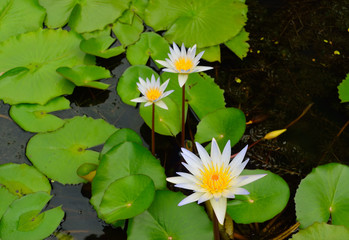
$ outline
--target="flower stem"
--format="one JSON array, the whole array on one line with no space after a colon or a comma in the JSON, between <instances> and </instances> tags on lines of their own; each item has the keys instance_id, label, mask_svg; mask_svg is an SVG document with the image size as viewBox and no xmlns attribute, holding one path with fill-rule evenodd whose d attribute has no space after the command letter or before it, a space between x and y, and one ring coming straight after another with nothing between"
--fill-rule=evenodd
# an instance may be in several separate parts
<instances>
[{"instance_id":1,"label":"flower stem","mask_svg":"<svg viewBox=\"0 0 349 240\"><path fill-rule=\"evenodd\" d=\"M181 141L181 145L184 149L185 145L184 146L185 138L185 83L182 87L182 126Z\"/></svg>"},{"instance_id":2,"label":"flower stem","mask_svg":"<svg viewBox=\"0 0 349 240\"><path fill-rule=\"evenodd\" d=\"M213 220L214 236L214 240L220 240L220 236L219 229L218 220L215 213L213 213Z\"/></svg>"},{"instance_id":3,"label":"flower stem","mask_svg":"<svg viewBox=\"0 0 349 240\"><path fill-rule=\"evenodd\" d=\"M155 119L154 121L155 115L155 105L153 102L152 107L152 153L154 157L155 155L155 127L154 129L155 125Z\"/></svg>"}]
</instances>

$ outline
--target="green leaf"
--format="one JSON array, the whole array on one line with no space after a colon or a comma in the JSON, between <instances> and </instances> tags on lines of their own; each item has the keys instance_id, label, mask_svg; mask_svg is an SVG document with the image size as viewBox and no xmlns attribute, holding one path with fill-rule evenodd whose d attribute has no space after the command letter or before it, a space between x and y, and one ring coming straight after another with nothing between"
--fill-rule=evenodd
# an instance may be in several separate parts
<instances>
[{"instance_id":1,"label":"green leaf","mask_svg":"<svg viewBox=\"0 0 349 240\"><path fill-rule=\"evenodd\" d=\"M153 32L145 32L147 33L142 33L140 38L134 45L130 45L127 49L126 54L127 59L131 65L145 65L150 57L152 58L157 66L159 67L163 66L159 64L154 60L161 59L165 59L167 56L169 50L169 46L165 39L164 39L159 35Z\"/></svg>"},{"instance_id":2,"label":"green leaf","mask_svg":"<svg viewBox=\"0 0 349 240\"><path fill-rule=\"evenodd\" d=\"M342 103L345 102L349 102L349 74L347 74L345 79L340 83L338 87L338 91L339 97Z\"/></svg>"},{"instance_id":3,"label":"green leaf","mask_svg":"<svg viewBox=\"0 0 349 240\"><path fill-rule=\"evenodd\" d=\"M82 65L78 66L74 66L73 68L65 67L58 68L56 71L64 77L72 82L77 86L82 86L95 88L104 90L108 88L109 84L107 84L100 82L96 82L96 80L98 80L111 77L109 70L108 70L103 67L91 65Z\"/></svg>"},{"instance_id":4,"label":"green leaf","mask_svg":"<svg viewBox=\"0 0 349 240\"><path fill-rule=\"evenodd\" d=\"M1 219L3 215L6 211L12 202L18 198L18 196L11 193L3 186L0 186L0 200L1 198L0 205L0 219Z\"/></svg>"},{"instance_id":5,"label":"green leaf","mask_svg":"<svg viewBox=\"0 0 349 240\"><path fill-rule=\"evenodd\" d=\"M246 29L243 28L240 33L231 39L224 43L228 48L232 51L241 59L242 59L247 56L247 52L248 52L250 46L247 42L249 39L249 33L244 30Z\"/></svg>"},{"instance_id":6,"label":"green leaf","mask_svg":"<svg viewBox=\"0 0 349 240\"><path fill-rule=\"evenodd\" d=\"M138 143L138 144L142 145L143 143L141 138L136 132L131 129L125 128L124 128L117 131L109 137L105 143L101 152L101 157L115 146L127 141L132 142Z\"/></svg>"},{"instance_id":7,"label":"green leaf","mask_svg":"<svg viewBox=\"0 0 349 240\"><path fill-rule=\"evenodd\" d=\"M194 203L178 207L178 203L186 197L181 192L157 191L153 202L149 209L134 218L130 221L127 233L129 240L144 239L172 239L191 240L195 239L206 240L212 240L213 238L212 224L209 219L203 208Z\"/></svg>"},{"instance_id":8,"label":"green leaf","mask_svg":"<svg viewBox=\"0 0 349 240\"><path fill-rule=\"evenodd\" d=\"M325 223L321 223L315 222L314 224L307 228L303 230L301 230L297 233L293 235L292 236L291 240L314 240L325 239L338 240L349 239L349 229L343 226L339 226L331 225Z\"/></svg>"},{"instance_id":9,"label":"green leaf","mask_svg":"<svg viewBox=\"0 0 349 240\"><path fill-rule=\"evenodd\" d=\"M63 97L59 97L50 101L43 106L38 104L21 104L12 106L9 113L11 117L20 127L26 131L33 132L42 132L53 131L59 128L64 125L65 121L60 118L48 113L61 110L70 109L70 102Z\"/></svg>"},{"instance_id":10,"label":"green leaf","mask_svg":"<svg viewBox=\"0 0 349 240\"><path fill-rule=\"evenodd\" d=\"M137 87L137 82L139 82L139 77L145 80L146 78L151 79L151 76L154 75L156 79L159 77L157 73L149 67L142 65L135 65L137 66L132 66L127 68L125 72L123 73L118 82L117 88L117 92L120 97L124 103L125 103L132 106L136 106L137 102L131 102L131 100L136 98L140 96L140 92Z\"/></svg>"},{"instance_id":11,"label":"green leaf","mask_svg":"<svg viewBox=\"0 0 349 240\"><path fill-rule=\"evenodd\" d=\"M200 53L202 51L204 51L202 58L207 61L212 62L216 61L221 62L221 56L220 45L217 45L213 46L197 49L197 52Z\"/></svg>"},{"instance_id":12,"label":"green leaf","mask_svg":"<svg viewBox=\"0 0 349 240\"><path fill-rule=\"evenodd\" d=\"M77 175L77 169L84 163L98 164L99 153L88 148L90 148L104 143L109 136L115 132L116 128L108 123L101 119L96 120L88 117L74 117L73 119L69 119L63 127L53 132L47 133L40 133L31 138L28 143L26 152L27 156L34 166L51 179L58 181L64 184L78 184L86 181Z\"/></svg>"},{"instance_id":13,"label":"green leaf","mask_svg":"<svg viewBox=\"0 0 349 240\"><path fill-rule=\"evenodd\" d=\"M63 218L64 214L63 210L59 207L54 208L37 215L45 206L52 196L44 192L38 192L36 193L32 193L14 201L3 216L0 222L0 237L4 240L11 240L44 239L50 235L58 226Z\"/></svg>"},{"instance_id":14,"label":"green leaf","mask_svg":"<svg viewBox=\"0 0 349 240\"><path fill-rule=\"evenodd\" d=\"M51 190L51 186L47 178L40 172L35 168L26 164L7 163L7 164L0 165L0 185L4 185L12 194L22 197L21 196L32 193L41 191L49 194Z\"/></svg>"},{"instance_id":15,"label":"green leaf","mask_svg":"<svg viewBox=\"0 0 349 240\"><path fill-rule=\"evenodd\" d=\"M188 47L197 44L198 48L213 46L223 43L237 35L245 24L247 17L247 7L243 2L235 0L209 0L193 1L189 2L185 0L154 0L149 2L148 6L145 13L145 23L156 31L165 30L164 36L168 42L175 42L178 44L184 43Z\"/></svg>"},{"instance_id":16,"label":"green leaf","mask_svg":"<svg viewBox=\"0 0 349 240\"><path fill-rule=\"evenodd\" d=\"M104 1L96 0L78 0L80 1L72 0L65 0L61 1L51 0L39 0L40 4L47 10L47 17L45 23L48 27L53 28L61 27L67 23L74 30L79 33L89 32L102 29L107 25L112 23L121 16L124 11L129 7L130 0L102 0Z\"/></svg>"},{"instance_id":17,"label":"green leaf","mask_svg":"<svg viewBox=\"0 0 349 240\"><path fill-rule=\"evenodd\" d=\"M155 193L155 189L154 184L151 178L145 175L131 175L117 180L110 184L106 191L104 195L99 209L102 218L108 223L112 223L118 220L126 219L131 218L145 211L151 204L154 198Z\"/></svg>"},{"instance_id":18,"label":"green leaf","mask_svg":"<svg viewBox=\"0 0 349 240\"><path fill-rule=\"evenodd\" d=\"M143 23L143 22L136 14L133 18L133 21L129 24L118 21L115 23L112 29L118 39L123 45L123 46L127 46L136 42L140 38L140 34L142 33L144 28Z\"/></svg>"},{"instance_id":19,"label":"green leaf","mask_svg":"<svg viewBox=\"0 0 349 240\"><path fill-rule=\"evenodd\" d=\"M332 224L337 225L343 225L349 228L349 191L348 187L349 181L349 168L348 166L336 163L331 163L317 167L301 181L297 190L295 198L297 220L301 223L300 227L305 228L316 222L327 222L331 217Z\"/></svg>"},{"instance_id":20,"label":"green leaf","mask_svg":"<svg viewBox=\"0 0 349 240\"><path fill-rule=\"evenodd\" d=\"M12 36L27 32L34 31L38 29L42 26L43 21L45 17L45 11L36 1L20 0L2 0L0 3L0 42L5 40Z\"/></svg>"},{"instance_id":21,"label":"green leaf","mask_svg":"<svg viewBox=\"0 0 349 240\"><path fill-rule=\"evenodd\" d=\"M90 38L86 40L82 40L80 46L81 50L92 55L98 56L104 58L110 58L118 55L124 52L125 50L123 46L118 46L110 48L109 48L115 40L115 39L109 36L102 36L100 37L94 38Z\"/></svg>"},{"instance_id":22,"label":"green leaf","mask_svg":"<svg viewBox=\"0 0 349 240\"><path fill-rule=\"evenodd\" d=\"M97 213L105 191L109 188L107 187L116 180L130 175L141 174L149 176L153 180L156 189L162 189L166 187L166 178L164 170L160 164L160 161L151 154L148 149L134 142L125 142L114 147L105 154L103 156L97 169L96 175L92 182L92 196L90 201L97 211Z\"/></svg>"},{"instance_id":23,"label":"green leaf","mask_svg":"<svg viewBox=\"0 0 349 240\"><path fill-rule=\"evenodd\" d=\"M26 103L37 103L43 105L53 98L66 94L71 94L74 88L74 84L60 76L56 71L57 67L64 66L70 67L83 64L88 60L86 54L81 51L79 47L81 37L72 31L41 29L35 32L29 32L0 43L1 52L0 59L0 72L6 72L11 69L19 67L28 69L15 75L8 76L6 73L0 77L0 99L3 99L5 103L13 104Z\"/></svg>"},{"instance_id":24,"label":"green leaf","mask_svg":"<svg viewBox=\"0 0 349 240\"><path fill-rule=\"evenodd\" d=\"M241 110L234 108L223 108L211 113L210 113L203 117L197 126L197 131L195 137L195 141L201 143L208 142L215 138L221 150L223 149L227 141L230 140L232 147L239 141L243 134L245 130L246 124L245 115ZM209 145L205 148L210 148L210 143Z\"/></svg>"},{"instance_id":25,"label":"green leaf","mask_svg":"<svg viewBox=\"0 0 349 240\"><path fill-rule=\"evenodd\" d=\"M241 175L267 174L263 178L242 187L251 193L248 195L236 195L234 200L228 201L227 208L227 212L236 223L241 223L246 224L256 222L264 222L271 219L283 210L287 204L289 199L290 193L288 185L280 176L269 171L263 170L244 170Z\"/></svg>"}]
</instances>

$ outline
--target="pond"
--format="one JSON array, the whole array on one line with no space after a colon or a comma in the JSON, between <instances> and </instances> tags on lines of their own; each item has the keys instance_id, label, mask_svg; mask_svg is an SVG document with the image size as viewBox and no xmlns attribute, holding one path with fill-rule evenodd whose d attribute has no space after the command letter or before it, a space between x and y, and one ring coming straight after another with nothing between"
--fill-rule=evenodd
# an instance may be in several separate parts
<instances>
[{"instance_id":1,"label":"pond","mask_svg":"<svg viewBox=\"0 0 349 240\"><path fill-rule=\"evenodd\" d=\"M347 127L349 119L349 103L340 103L337 86L342 82L348 72L348 52L349 1L340 1L311 0L303 1L247 0L248 10L248 21L246 27L249 37L250 48L247 57L241 60L225 46L221 48L221 62L210 63L203 61L202 65L215 67L208 73L224 91L226 106L238 108L244 112L248 124L241 140L233 147L232 152L236 153L247 144L251 145L273 130L287 128L287 131L275 139L260 141L250 148L247 155L250 159L247 169L265 169L277 174L287 181L290 188L290 199L285 210L271 220L258 224L235 224L236 239L272 239L286 231L296 224L294 197L299 183L316 166L334 162L349 165L349 132ZM97 64L110 70L113 77L102 81L109 84L108 90L102 90L80 87L75 88L73 94L67 97L71 103L71 109L55 112L56 116L65 119L86 115L96 119L101 118L118 128L129 128L140 134L146 147L151 145L151 130L144 122L139 113L139 109L124 103L117 94L115 89L121 76L130 65L123 53L119 56L107 59L97 58ZM127 239L127 233L120 228L113 227L97 217L97 213L89 202L91 195L91 184L65 185L51 180L53 197L49 203L47 209L61 206L65 213L64 220L57 230L62 235L52 236L47 239ZM0 164L12 162L31 164L26 155L26 144L35 134L24 131L9 116L10 105L0 102ZM179 166L180 134L175 138L156 134L156 152L166 170L166 176L174 176L176 171L184 171ZM187 139L193 139L199 120L195 114L189 111L187 126ZM94 150L101 150L103 146L97 146ZM172 187L168 184L171 190L180 191ZM152 67L156 68L155 63L150 63Z\"/></svg>"}]
</instances>

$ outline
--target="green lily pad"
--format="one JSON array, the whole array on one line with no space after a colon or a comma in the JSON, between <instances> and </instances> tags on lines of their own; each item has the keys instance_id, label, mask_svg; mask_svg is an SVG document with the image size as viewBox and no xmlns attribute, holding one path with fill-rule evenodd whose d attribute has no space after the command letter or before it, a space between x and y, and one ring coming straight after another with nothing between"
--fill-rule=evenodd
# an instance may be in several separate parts
<instances>
[{"instance_id":1,"label":"green lily pad","mask_svg":"<svg viewBox=\"0 0 349 240\"><path fill-rule=\"evenodd\" d=\"M26 164L7 163L7 164L0 165L0 184L3 185L13 194L21 197L21 196L32 193L41 191L49 194L51 190L51 186L47 178L40 172L35 168Z\"/></svg>"},{"instance_id":2,"label":"green lily pad","mask_svg":"<svg viewBox=\"0 0 349 240\"><path fill-rule=\"evenodd\" d=\"M143 143L141 138L136 132L131 129L125 128L124 128L117 131L109 137L105 143L101 152L100 156L102 156L110 150L115 146L127 141L132 142L138 143L138 144L142 145Z\"/></svg>"},{"instance_id":3,"label":"green lily pad","mask_svg":"<svg viewBox=\"0 0 349 240\"><path fill-rule=\"evenodd\" d=\"M132 106L136 106L137 102L132 102L131 100L140 96L140 93L137 87L137 82L139 82L139 77L145 80L146 78L151 79L151 76L154 75L156 79L159 77L157 73L149 67L142 65L138 65L136 66L132 66L126 69L127 70L123 73L118 82L117 88L117 92L120 97L124 103L125 103Z\"/></svg>"},{"instance_id":4,"label":"green lily pad","mask_svg":"<svg viewBox=\"0 0 349 240\"><path fill-rule=\"evenodd\" d=\"M181 192L157 191L153 202L148 210L130 220L129 226L127 231L129 240L144 239L173 239L190 240L194 239L207 240L212 240L213 238L212 224L203 208L196 204L190 204L178 207L178 203L186 197Z\"/></svg>"},{"instance_id":5,"label":"green lily pad","mask_svg":"<svg viewBox=\"0 0 349 240\"><path fill-rule=\"evenodd\" d=\"M342 103L345 102L349 102L349 74L347 74L345 79L340 83L338 87L338 91L339 97Z\"/></svg>"},{"instance_id":6,"label":"green lily pad","mask_svg":"<svg viewBox=\"0 0 349 240\"><path fill-rule=\"evenodd\" d=\"M221 150L222 150L228 140L230 140L232 147L239 141L243 134L245 130L246 126L246 122L244 113L240 110L236 108L223 108L211 113L210 113L203 117L197 126L197 131L195 137L195 141L201 143L208 142L215 138ZM210 149L210 144L205 148Z\"/></svg>"},{"instance_id":7,"label":"green lily pad","mask_svg":"<svg viewBox=\"0 0 349 240\"><path fill-rule=\"evenodd\" d=\"M269 171L263 170L244 170L241 175L268 174L260 180L251 183L243 187L251 193L248 195L236 195L235 198L227 203L227 212L235 222L246 224L256 222L264 222L271 219L283 210L287 204L289 199L290 193L288 185L280 176Z\"/></svg>"},{"instance_id":8,"label":"green lily pad","mask_svg":"<svg viewBox=\"0 0 349 240\"><path fill-rule=\"evenodd\" d=\"M74 66L73 68L65 67L58 68L56 71L64 77L72 82L77 86L83 86L95 88L104 90L108 88L109 84L106 84L101 82L97 82L94 80L98 80L111 77L109 70L108 70L103 67L92 65L83 65L79 66Z\"/></svg>"},{"instance_id":9,"label":"green lily pad","mask_svg":"<svg viewBox=\"0 0 349 240\"><path fill-rule=\"evenodd\" d=\"M301 223L300 227L305 228L316 222L327 222L331 217L332 224L337 225L343 225L349 228L349 191L348 187L349 181L349 168L348 166L336 163L331 163L317 167L301 181L297 190L295 198L297 220Z\"/></svg>"},{"instance_id":10,"label":"green lily pad","mask_svg":"<svg viewBox=\"0 0 349 240\"><path fill-rule=\"evenodd\" d=\"M4 240L10 240L44 239L50 235L58 226L63 218L64 213L60 206L43 212L40 212L51 198L51 196L44 192L37 192L25 196L19 199L15 200L4 214L0 222L0 238Z\"/></svg>"},{"instance_id":11,"label":"green lily pad","mask_svg":"<svg viewBox=\"0 0 349 240\"><path fill-rule=\"evenodd\" d=\"M147 32L141 34L140 38L134 45L130 45L127 49L126 54L127 59L131 65L145 65L148 61L150 56L154 61L154 62L158 67L163 66L155 62L156 59L165 59L169 51L169 46L168 42L159 35L153 32Z\"/></svg>"},{"instance_id":12,"label":"green lily pad","mask_svg":"<svg viewBox=\"0 0 349 240\"><path fill-rule=\"evenodd\" d=\"M131 175L117 180L110 184L105 193L101 202L99 210L101 214L102 219L108 223L112 223L118 220L126 219L131 218L145 211L151 204L154 198L155 192L155 187L153 182L151 178L145 175Z\"/></svg>"},{"instance_id":13,"label":"green lily pad","mask_svg":"<svg viewBox=\"0 0 349 240\"><path fill-rule=\"evenodd\" d=\"M103 196L111 183L112 183L116 180L130 175L141 174L149 176L153 181L156 189L162 189L166 187L165 175L164 170L160 164L160 161L153 156L148 149L134 142L125 142L114 147L105 154L103 156L97 169L96 175L92 182L92 196L90 201L97 211L97 213L102 200Z\"/></svg>"},{"instance_id":14,"label":"green lily pad","mask_svg":"<svg viewBox=\"0 0 349 240\"><path fill-rule=\"evenodd\" d=\"M0 43L1 52L0 59L0 72L5 72L18 67L23 70L11 75L5 74L0 77L0 98L6 103L12 104L27 103L35 103L43 105L53 98L66 94L71 94L74 88L74 84L60 76L56 71L57 67L64 66L70 67L83 64L94 63L94 59L89 58L79 48L81 37L72 31L41 29L40 30L23 34Z\"/></svg>"},{"instance_id":15,"label":"green lily pad","mask_svg":"<svg viewBox=\"0 0 349 240\"><path fill-rule=\"evenodd\" d=\"M102 0L104 1L96 0L78 0L80 1L72 0L62 0L58 1L54 0L39 0L39 3L46 9L47 15L45 22L46 25L51 28L56 28L64 26L67 23L74 30L79 33L88 32L102 29L107 25L112 23L121 16L124 11L129 7L130 0L120 0L116 1L112 0Z\"/></svg>"},{"instance_id":16,"label":"green lily pad","mask_svg":"<svg viewBox=\"0 0 349 240\"><path fill-rule=\"evenodd\" d=\"M0 205L0 219L1 219L3 215L6 211L10 205L14 200L18 199L18 196L13 194L3 186L0 186L0 200L1 198Z\"/></svg>"},{"instance_id":17,"label":"green lily pad","mask_svg":"<svg viewBox=\"0 0 349 240\"><path fill-rule=\"evenodd\" d=\"M26 131L33 132L43 132L52 131L57 129L64 125L65 121L60 118L48 113L61 110L68 109L70 108L70 102L63 97L59 97L50 101L43 106L38 104L21 104L12 106L9 112L11 117L20 127Z\"/></svg>"},{"instance_id":18,"label":"green lily pad","mask_svg":"<svg viewBox=\"0 0 349 240\"><path fill-rule=\"evenodd\" d=\"M130 7L130 10L134 12L143 19L144 19L144 13L149 1L150 0L133 0Z\"/></svg>"},{"instance_id":19,"label":"green lily pad","mask_svg":"<svg viewBox=\"0 0 349 240\"><path fill-rule=\"evenodd\" d=\"M0 33L0 42L3 41L12 36L23 33L37 30L41 27L45 17L45 11L36 1L20 0L2 0L0 3L0 14L1 18Z\"/></svg>"},{"instance_id":20,"label":"green lily pad","mask_svg":"<svg viewBox=\"0 0 349 240\"><path fill-rule=\"evenodd\" d=\"M231 39L224 43L228 48L232 51L241 59L242 59L247 56L247 52L248 52L250 46L247 42L249 39L249 33L244 30L246 29L243 28L240 33Z\"/></svg>"},{"instance_id":21,"label":"green lily pad","mask_svg":"<svg viewBox=\"0 0 349 240\"><path fill-rule=\"evenodd\" d=\"M109 36L102 36L100 37L95 38L91 38L81 41L81 42L80 46L81 50L92 55L98 56L104 58L110 58L118 55L124 52L125 50L123 46L118 46L110 48L110 46L117 40Z\"/></svg>"},{"instance_id":22,"label":"green lily pad","mask_svg":"<svg viewBox=\"0 0 349 240\"><path fill-rule=\"evenodd\" d=\"M217 45L223 43L237 35L245 24L247 17L247 7L242 1L236 0L209 0L193 1L189 2L185 0L154 0L149 2L145 14L145 23L156 31L165 30L164 36L168 42L175 42L178 44L185 43L186 47L190 47L197 43L197 48L202 48Z\"/></svg>"},{"instance_id":23,"label":"green lily pad","mask_svg":"<svg viewBox=\"0 0 349 240\"><path fill-rule=\"evenodd\" d=\"M26 152L27 156L34 166L51 179L58 181L64 184L78 184L86 181L77 175L77 170L82 164L87 163L98 164L99 153L88 148L90 148L104 143L109 136L114 133L117 129L113 126L101 119L96 120L91 118L78 116L68 120L66 124L61 128L53 132L47 133L40 133L31 138L28 143Z\"/></svg>"},{"instance_id":24,"label":"green lily pad","mask_svg":"<svg viewBox=\"0 0 349 240\"><path fill-rule=\"evenodd\" d=\"M131 23L125 23L120 21L120 20L115 23L112 28L114 33L123 46L127 46L136 42L140 38L140 34L142 33L144 28L142 19L141 19L136 15L132 12L132 19ZM126 12L130 12L132 11L128 11Z\"/></svg>"},{"instance_id":25,"label":"green lily pad","mask_svg":"<svg viewBox=\"0 0 349 240\"><path fill-rule=\"evenodd\" d=\"M338 240L349 239L349 229L343 226L330 225L325 223L319 223L317 222L305 229L300 231L292 236L291 240L314 240L325 239Z\"/></svg>"},{"instance_id":26,"label":"green lily pad","mask_svg":"<svg viewBox=\"0 0 349 240\"><path fill-rule=\"evenodd\" d=\"M220 45L217 45L208 47L204 48L201 48L196 51L199 52L204 51L202 58L203 59L207 61L212 62L216 61L221 62L221 56Z\"/></svg>"}]
</instances>

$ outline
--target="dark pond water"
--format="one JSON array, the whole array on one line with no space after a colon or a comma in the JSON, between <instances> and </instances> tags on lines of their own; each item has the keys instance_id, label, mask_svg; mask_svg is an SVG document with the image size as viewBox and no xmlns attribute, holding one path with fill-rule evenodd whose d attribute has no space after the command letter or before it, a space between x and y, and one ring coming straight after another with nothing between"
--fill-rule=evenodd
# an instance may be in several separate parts
<instances>
[{"instance_id":1,"label":"dark pond water","mask_svg":"<svg viewBox=\"0 0 349 240\"><path fill-rule=\"evenodd\" d=\"M253 124L247 126L245 134L240 142L232 149L237 151L247 143L251 144L270 131L286 127L302 113L311 104L309 111L276 140L260 142L248 151L248 155L251 160L248 167L267 169L282 176L289 184L291 191L290 202L285 210L266 232L262 230L269 222L257 225L236 225L236 231L250 239L271 239L290 227L296 222L294 210L293 198L298 184L315 166L331 162L349 163L349 130L343 128L349 119L349 105L339 103L337 86L349 71L348 46L349 0L306 0L300 1L246 0L249 10L249 19L246 27L250 35L251 50L247 57L242 61L223 46L221 63L212 63L216 70L208 72L225 91L227 106L238 107L246 114L247 120L254 120ZM111 84L108 92L78 87L69 99L72 103L72 109L56 113L60 118L69 118L79 115L87 115L94 118L102 118L120 128L130 128L141 134L146 145L150 139L149 128L145 126L136 109L122 103L115 91L117 80L129 65L123 56L111 59L99 60L99 64L111 69L114 77L104 82ZM97 218L97 215L89 203L90 185L65 186L54 182L52 192L54 196L50 202L49 208L61 205L66 214L65 219L59 230L75 239L126 239L126 234L120 229L113 228ZM25 147L32 134L22 131L8 116L9 106L0 102L0 164L10 162L31 164L25 156ZM162 162L167 166L173 166L178 159L178 139L157 136L157 151ZM196 119L189 114L189 126L187 136L195 133ZM167 175L173 175L173 168ZM333 53L339 51L339 56Z\"/></svg>"}]
</instances>

